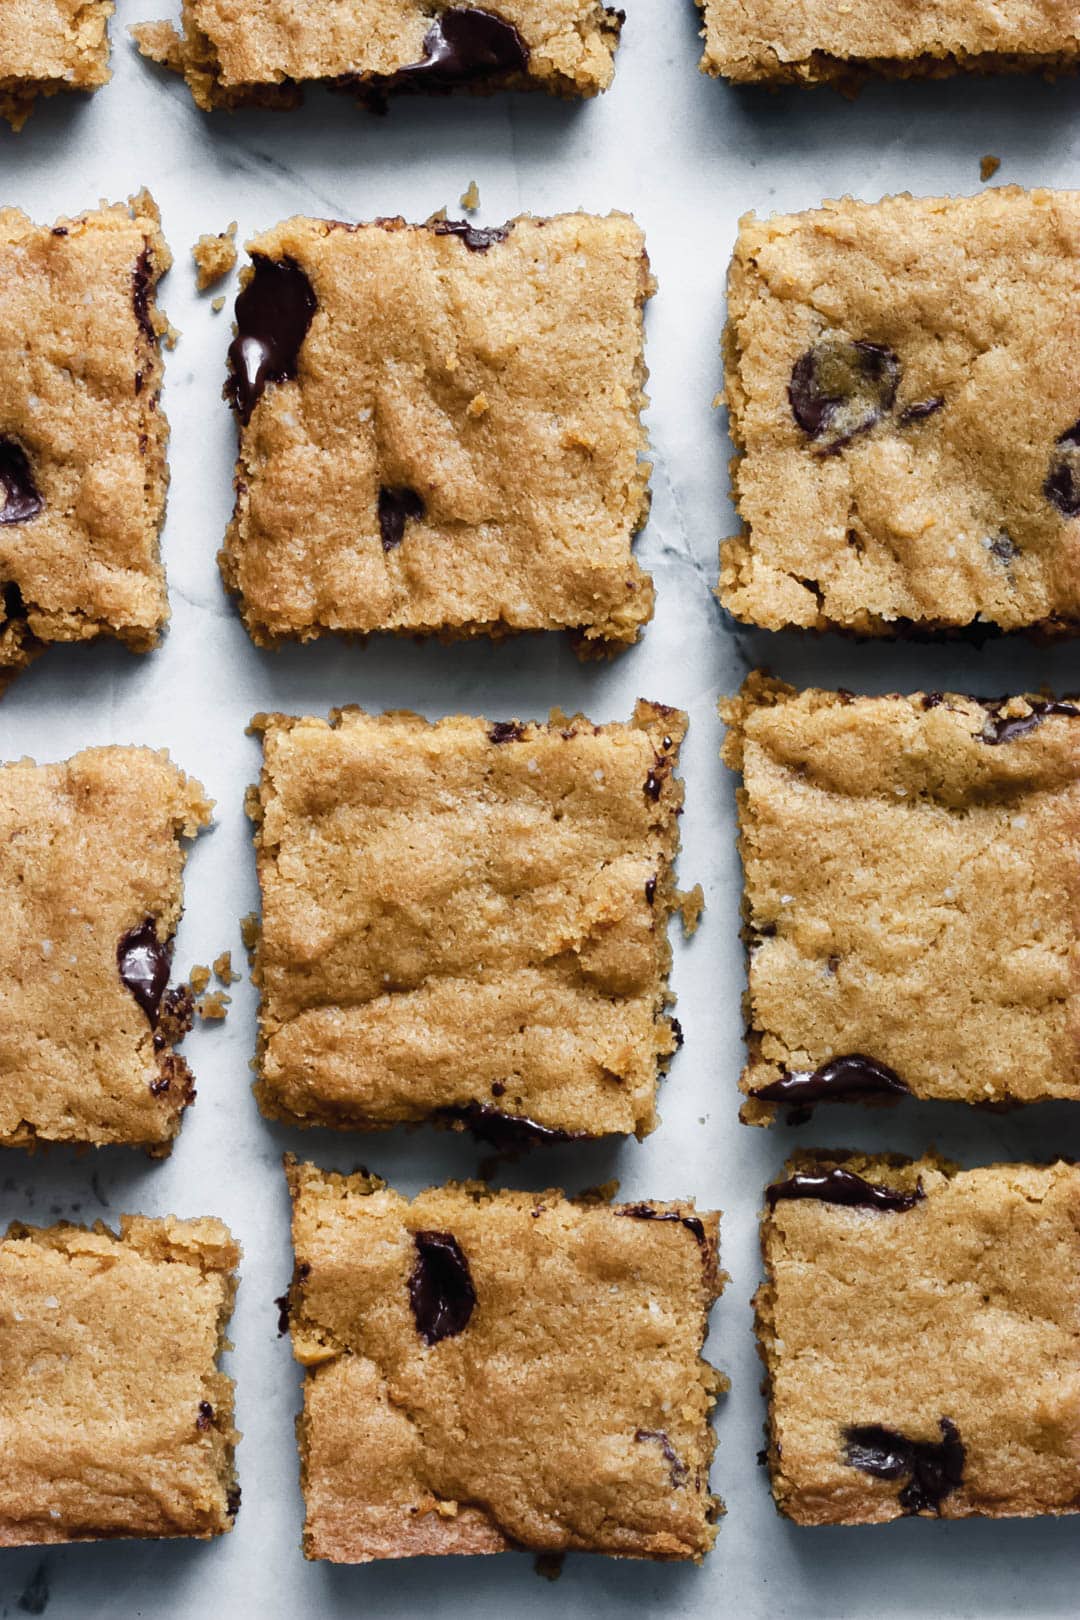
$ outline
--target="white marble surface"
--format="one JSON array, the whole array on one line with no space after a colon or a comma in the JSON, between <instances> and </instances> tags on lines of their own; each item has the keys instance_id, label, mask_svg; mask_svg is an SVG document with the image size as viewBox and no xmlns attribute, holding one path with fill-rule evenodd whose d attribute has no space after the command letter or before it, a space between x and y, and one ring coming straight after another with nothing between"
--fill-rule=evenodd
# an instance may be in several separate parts
<instances>
[{"instance_id":1,"label":"white marble surface","mask_svg":"<svg viewBox=\"0 0 1080 1620\"><path fill-rule=\"evenodd\" d=\"M237 919L255 905L255 878L241 796L259 761L243 727L255 709L320 710L344 702L541 717L554 704L624 718L639 693L689 708L682 879L703 882L709 909L693 942L676 945L675 983L687 1042L662 1093L663 1126L643 1144L565 1148L519 1167L520 1184L584 1186L617 1175L628 1196L691 1194L724 1210L724 1260L733 1280L714 1314L709 1354L734 1380L719 1414L714 1484L729 1506L713 1553L701 1570L571 1557L557 1585L538 1579L527 1556L344 1568L304 1564L292 1422L300 1385L272 1303L290 1275L286 1198L278 1161L286 1146L343 1169L362 1159L407 1191L477 1166L469 1141L424 1130L356 1141L269 1126L248 1092L255 1009L251 986L238 984L227 1025L194 1031L186 1048L200 1091L171 1160L159 1165L128 1153L7 1155L0 1171L0 1219L113 1218L122 1210L223 1215L246 1252L234 1329L243 1506L235 1532L215 1544L120 1544L0 1553L0 1615L153 1616L502 1616L843 1617L1046 1615L1075 1612L1080 1563L1078 1522L901 1524L885 1529L800 1531L775 1516L757 1455L763 1414L748 1302L758 1279L755 1220L761 1187L794 1141L912 1151L932 1142L965 1162L1080 1150L1080 1113L1062 1104L996 1119L931 1105L868 1115L823 1113L801 1132L747 1130L736 1121L742 979L732 789L719 762L715 701L759 661L790 678L876 689L950 685L992 694L1021 683L1080 687L1077 651L994 644L984 650L865 646L734 632L712 600L718 538L730 529L724 420L709 404L719 385L724 269L741 212L811 206L826 195L977 191L980 155L1001 155L1000 182L1080 185L1078 85L998 80L871 88L853 105L829 93L740 93L698 75L696 23L690 0L632 0L613 91L580 109L535 97L401 104L380 120L318 93L297 113L204 117L178 83L137 59L123 25L171 9L171 0L119 0L113 84L93 100L44 104L19 138L0 130L0 197L42 220L150 185L178 261L161 294L183 340L166 362L173 484L164 542L174 620L164 648L143 660L109 647L49 652L0 703L0 757L60 758L92 742L165 743L218 801L217 824L192 855L176 961L184 968L229 946L241 957ZM638 552L657 580L658 612L641 645L606 667L582 667L557 637L486 646L318 645L273 655L253 649L221 590L214 557L229 512L233 427L219 394L229 327L194 290L189 250L197 235L239 219L241 238L295 211L358 219L450 207L475 177L486 224L523 210L629 208L642 221L661 288L648 313L655 504Z\"/></svg>"}]
</instances>

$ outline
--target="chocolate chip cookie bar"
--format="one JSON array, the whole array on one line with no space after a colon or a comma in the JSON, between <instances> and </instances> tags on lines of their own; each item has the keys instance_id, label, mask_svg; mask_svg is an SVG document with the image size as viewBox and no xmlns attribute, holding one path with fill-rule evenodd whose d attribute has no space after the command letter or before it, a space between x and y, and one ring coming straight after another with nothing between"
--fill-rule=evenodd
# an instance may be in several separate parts
<instances>
[{"instance_id":1,"label":"chocolate chip cookie bar","mask_svg":"<svg viewBox=\"0 0 1080 1620\"><path fill-rule=\"evenodd\" d=\"M70 90L95 90L109 81L108 21L115 9L111 0L8 0L0 22L0 116L19 131L33 110L36 98Z\"/></svg>"},{"instance_id":2,"label":"chocolate chip cookie bar","mask_svg":"<svg viewBox=\"0 0 1080 1620\"><path fill-rule=\"evenodd\" d=\"M250 104L291 108L302 100L304 85L323 84L379 109L393 95L538 88L567 98L590 97L610 86L624 13L593 0L505 0L496 11L469 6L424 7L400 0L376 10L340 2L314 10L302 0L279 0L271 10L247 0L183 0L181 32L168 23L143 23L132 30L143 54L183 76L198 106L206 110Z\"/></svg>"},{"instance_id":3,"label":"chocolate chip cookie bar","mask_svg":"<svg viewBox=\"0 0 1080 1620\"><path fill-rule=\"evenodd\" d=\"M838 7L825 0L803 0L799 6L780 0L701 0L704 15L702 71L737 82L812 84L832 80L847 88L872 74L890 77L943 77L960 72L1067 72L1080 64L1080 28L1073 0L1027 0L1011 6L976 7L963 0L910 0L903 5Z\"/></svg>"},{"instance_id":4,"label":"chocolate chip cookie bar","mask_svg":"<svg viewBox=\"0 0 1080 1620\"><path fill-rule=\"evenodd\" d=\"M499 229L441 220L410 228L397 218L354 227L298 217L257 238L238 303L228 391L240 428L236 507L220 563L256 642L375 630L464 636L532 629L572 629L586 647L602 649L634 641L653 612L652 582L632 558L631 542L648 509L643 425L643 305L653 289L641 231L629 216L569 214L549 219L520 218Z\"/></svg>"},{"instance_id":5,"label":"chocolate chip cookie bar","mask_svg":"<svg viewBox=\"0 0 1080 1620\"><path fill-rule=\"evenodd\" d=\"M167 424L159 406L162 372L159 341L166 325L153 300L156 284L171 262L154 202L145 191L128 205L108 207L48 227L36 226L18 209L0 209L0 685L50 643L113 636L140 653L156 646L169 612L157 543L165 505Z\"/></svg>"},{"instance_id":6,"label":"chocolate chip cookie bar","mask_svg":"<svg viewBox=\"0 0 1080 1620\"><path fill-rule=\"evenodd\" d=\"M868 635L1025 629L1075 634L1080 614L1080 194L1011 187L953 199L890 198L873 205L843 199L811 213L742 222L730 275L725 390L736 453L731 478L745 532L722 546L720 598L737 619L767 627L831 628Z\"/></svg>"},{"instance_id":7,"label":"chocolate chip cookie bar","mask_svg":"<svg viewBox=\"0 0 1080 1620\"><path fill-rule=\"evenodd\" d=\"M1062 1162L1046 1167L1001 1164L965 1172L932 1156L919 1160L801 1153L769 1189L761 1230L766 1278L755 1299L759 1349L767 1367L769 1463L774 1498L781 1513L803 1525L881 1523L911 1514L947 1518L1055 1515L1080 1511L1080 1454L1075 1441L1080 1373L1080 1169Z\"/></svg>"},{"instance_id":8,"label":"chocolate chip cookie bar","mask_svg":"<svg viewBox=\"0 0 1080 1620\"><path fill-rule=\"evenodd\" d=\"M118 1236L99 1222L92 1230L64 1223L46 1229L14 1224L0 1242L0 1420L4 1435L4 1466L0 1480L0 1546L70 1542L122 1537L212 1537L231 1529L241 1499L234 1468L233 1383L217 1366L233 1304L240 1251L227 1228L217 1219L181 1220L123 1216Z\"/></svg>"},{"instance_id":9,"label":"chocolate chip cookie bar","mask_svg":"<svg viewBox=\"0 0 1080 1620\"><path fill-rule=\"evenodd\" d=\"M918 1097L986 1104L1080 1097L1077 865L1080 858L1080 703L1031 696L987 702L951 693L857 697L847 692L797 691L758 673L722 711L729 727L723 758L744 779L738 802L745 884L744 917L749 956L744 1120L762 1124L784 1103L798 1107L832 1099Z\"/></svg>"},{"instance_id":10,"label":"chocolate chip cookie bar","mask_svg":"<svg viewBox=\"0 0 1080 1620\"><path fill-rule=\"evenodd\" d=\"M682 1038L676 1022L667 1016L668 918L680 901L672 876L683 787L674 774L687 717L661 705L640 702L631 723L599 726L555 713L548 724L455 717L431 724L415 714L336 710L329 719L257 716L265 750L261 784L250 795L263 908L254 975L261 992L257 1095L264 1113L297 1124L366 1129L428 1119L468 1130L500 1148L653 1129L657 1080Z\"/></svg>"},{"instance_id":11,"label":"chocolate chip cookie bar","mask_svg":"<svg viewBox=\"0 0 1080 1620\"><path fill-rule=\"evenodd\" d=\"M724 1280L718 1270L718 1214L697 1212L691 1202L615 1204L566 1198L559 1192L495 1192L478 1182L429 1189L410 1202L365 1172L345 1177L286 1159L293 1204L294 1278L282 1305L296 1357L307 1373L298 1430L306 1511L305 1556L344 1564L416 1555L583 1550L635 1557L699 1560L712 1544L721 1503L709 1493L708 1474L715 1441L708 1417L723 1380L701 1357L709 1312Z\"/></svg>"},{"instance_id":12,"label":"chocolate chip cookie bar","mask_svg":"<svg viewBox=\"0 0 1080 1620\"><path fill-rule=\"evenodd\" d=\"M173 1048L192 1024L192 997L187 985L168 988L173 937L181 912L182 837L190 838L209 822L211 807L198 783L178 770L164 754L133 746L89 749L60 764L36 765L29 759L0 766L0 1025L0 1145L27 1147L46 1141L141 1144L157 1155L167 1153L194 1092L189 1069Z\"/></svg>"}]
</instances>

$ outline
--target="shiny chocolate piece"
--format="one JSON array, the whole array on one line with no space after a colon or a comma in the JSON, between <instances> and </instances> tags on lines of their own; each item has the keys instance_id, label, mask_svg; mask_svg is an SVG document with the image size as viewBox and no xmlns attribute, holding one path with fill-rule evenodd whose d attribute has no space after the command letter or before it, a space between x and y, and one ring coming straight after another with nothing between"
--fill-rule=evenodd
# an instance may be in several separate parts
<instances>
[{"instance_id":1,"label":"shiny chocolate piece","mask_svg":"<svg viewBox=\"0 0 1080 1620\"><path fill-rule=\"evenodd\" d=\"M300 351L318 305L309 277L300 265L289 256L275 261L262 254L252 255L253 274L236 299L235 311L237 333L229 349L230 373L224 393L246 426L268 382L283 382L297 377Z\"/></svg>"},{"instance_id":2,"label":"shiny chocolate piece","mask_svg":"<svg viewBox=\"0 0 1080 1620\"><path fill-rule=\"evenodd\" d=\"M1080 715L1080 708L1069 702L1061 700L1032 700L1029 705L1030 713L1022 716L1004 716L1001 711L1005 702L996 706L987 705L988 718L978 739L991 746L1013 741L1037 728L1048 715L1062 715L1075 717Z\"/></svg>"},{"instance_id":3,"label":"shiny chocolate piece","mask_svg":"<svg viewBox=\"0 0 1080 1620\"><path fill-rule=\"evenodd\" d=\"M202 1432L208 1431L213 1424L214 1416L213 1406L207 1400L201 1400L198 1405L198 1411L196 1421L196 1428Z\"/></svg>"},{"instance_id":4,"label":"shiny chocolate piece","mask_svg":"<svg viewBox=\"0 0 1080 1620\"><path fill-rule=\"evenodd\" d=\"M465 221L456 221L443 219L435 222L432 228L435 235L442 236L452 235L461 239L468 250L475 252L486 252L492 245L505 241L509 234L510 226L492 227L479 227Z\"/></svg>"},{"instance_id":5,"label":"shiny chocolate piece","mask_svg":"<svg viewBox=\"0 0 1080 1620\"><path fill-rule=\"evenodd\" d=\"M0 435L0 493L3 497L3 503L0 507L0 526L12 525L29 521L43 511L44 501L35 482L27 453L17 441L9 437ZM18 616L9 612L8 617Z\"/></svg>"},{"instance_id":6,"label":"shiny chocolate piece","mask_svg":"<svg viewBox=\"0 0 1080 1620\"><path fill-rule=\"evenodd\" d=\"M524 736L524 726L518 721L499 721L492 724L488 732L488 738L494 744L499 745L519 740Z\"/></svg>"},{"instance_id":7,"label":"shiny chocolate piece","mask_svg":"<svg viewBox=\"0 0 1080 1620\"><path fill-rule=\"evenodd\" d=\"M481 81L507 78L526 72L529 60L529 48L515 26L493 12L473 7L453 7L439 13L433 20L424 38L422 59L376 79L375 83L392 90L447 90Z\"/></svg>"},{"instance_id":8,"label":"shiny chocolate piece","mask_svg":"<svg viewBox=\"0 0 1080 1620\"><path fill-rule=\"evenodd\" d=\"M517 1153L541 1144L556 1144L583 1139L586 1133L570 1132L541 1124L524 1115L509 1114L484 1103L475 1102L440 1108L434 1117L449 1124L461 1123L477 1138L500 1152Z\"/></svg>"},{"instance_id":9,"label":"shiny chocolate piece","mask_svg":"<svg viewBox=\"0 0 1080 1620\"><path fill-rule=\"evenodd\" d=\"M642 1220L669 1222L680 1222L691 1232L697 1242L704 1248L706 1244L704 1225L698 1217L684 1215L672 1210L658 1210L645 1203L637 1203L616 1207L615 1213L620 1216Z\"/></svg>"},{"instance_id":10,"label":"shiny chocolate piece","mask_svg":"<svg viewBox=\"0 0 1080 1620\"><path fill-rule=\"evenodd\" d=\"M939 1420L942 1442L914 1441L895 1431L879 1426L851 1427L844 1430L845 1460L848 1465L879 1478L890 1480L907 1477L907 1482L899 1493L899 1502L908 1514L939 1513L944 1498L962 1484L966 1452L955 1423L946 1416Z\"/></svg>"},{"instance_id":11,"label":"shiny chocolate piece","mask_svg":"<svg viewBox=\"0 0 1080 1620\"><path fill-rule=\"evenodd\" d=\"M790 405L797 424L811 439L821 441L825 450L836 451L857 435L870 429L894 406L901 371L899 359L891 349L879 344L826 335L794 363L788 390Z\"/></svg>"},{"instance_id":12,"label":"shiny chocolate piece","mask_svg":"<svg viewBox=\"0 0 1080 1620\"><path fill-rule=\"evenodd\" d=\"M377 504L378 518L383 551L388 552L396 548L402 541L407 521L421 519L425 514L425 505L419 494L407 487L392 487L382 486L379 491Z\"/></svg>"},{"instance_id":13,"label":"shiny chocolate piece","mask_svg":"<svg viewBox=\"0 0 1080 1620\"><path fill-rule=\"evenodd\" d=\"M654 906L657 886L657 880L656 876L650 876L646 881L644 888L646 903L650 906Z\"/></svg>"},{"instance_id":14,"label":"shiny chocolate piece","mask_svg":"<svg viewBox=\"0 0 1080 1620\"><path fill-rule=\"evenodd\" d=\"M141 330L151 343L156 342L157 336L151 315L149 303L153 276L153 261L149 247L144 249L137 259L132 276L132 293L135 316Z\"/></svg>"},{"instance_id":15,"label":"shiny chocolate piece","mask_svg":"<svg viewBox=\"0 0 1080 1620\"><path fill-rule=\"evenodd\" d=\"M1043 487L1046 498L1067 518L1080 517L1080 420L1056 440L1052 454L1048 474Z\"/></svg>"},{"instance_id":16,"label":"shiny chocolate piece","mask_svg":"<svg viewBox=\"0 0 1080 1620\"><path fill-rule=\"evenodd\" d=\"M419 1335L429 1346L461 1333L469 1322L476 1302L476 1295L467 1261L455 1238L449 1232L421 1231L413 1234L417 1257L408 1285L410 1303Z\"/></svg>"},{"instance_id":17,"label":"shiny chocolate piece","mask_svg":"<svg viewBox=\"0 0 1080 1620\"><path fill-rule=\"evenodd\" d=\"M121 979L147 1016L152 1026L156 1025L162 1000L169 978L171 953L168 946L159 940L153 918L147 917L144 921L123 935L117 946L117 963Z\"/></svg>"},{"instance_id":18,"label":"shiny chocolate piece","mask_svg":"<svg viewBox=\"0 0 1080 1620\"><path fill-rule=\"evenodd\" d=\"M921 401L915 402L901 410L898 418L901 425L906 426L913 422L924 420L944 407L944 397L936 396Z\"/></svg>"},{"instance_id":19,"label":"shiny chocolate piece","mask_svg":"<svg viewBox=\"0 0 1080 1620\"><path fill-rule=\"evenodd\" d=\"M812 1071L792 1071L751 1094L756 1099L780 1103L806 1104L843 1099L858 1100L881 1095L911 1095L910 1088L891 1068L863 1054L855 1053L836 1057Z\"/></svg>"},{"instance_id":20,"label":"shiny chocolate piece","mask_svg":"<svg viewBox=\"0 0 1080 1620\"><path fill-rule=\"evenodd\" d=\"M639 1428L635 1431L634 1440L639 1443L654 1442L658 1444L668 1465L671 1484L675 1488L682 1488L688 1483L690 1472L688 1467L677 1454L665 1430L648 1430Z\"/></svg>"},{"instance_id":21,"label":"shiny chocolate piece","mask_svg":"<svg viewBox=\"0 0 1080 1620\"><path fill-rule=\"evenodd\" d=\"M809 1199L851 1207L860 1207L883 1212L903 1213L909 1210L926 1197L920 1181L910 1193L871 1182L839 1165L822 1172L798 1172L786 1180L769 1186L766 1193L767 1201L772 1210L780 1200Z\"/></svg>"}]
</instances>

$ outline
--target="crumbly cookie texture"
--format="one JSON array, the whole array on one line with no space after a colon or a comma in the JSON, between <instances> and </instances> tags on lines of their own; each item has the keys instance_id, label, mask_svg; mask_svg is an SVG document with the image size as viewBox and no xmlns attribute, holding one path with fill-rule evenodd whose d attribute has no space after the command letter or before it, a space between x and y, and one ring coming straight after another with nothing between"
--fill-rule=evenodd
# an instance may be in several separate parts
<instances>
[{"instance_id":1,"label":"crumbly cookie texture","mask_svg":"<svg viewBox=\"0 0 1080 1620\"><path fill-rule=\"evenodd\" d=\"M781 1512L802 1525L880 1523L913 1514L946 1518L1057 1515L1080 1510L1080 1457L1075 1439L1080 1386L1080 1169L1061 1162L1048 1167L1002 1164L964 1172L941 1160L803 1153L788 1163L784 1179L769 1188L761 1229L766 1278L755 1299L759 1348L767 1368L769 1463L774 1497Z\"/></svg>"},{"instance_id":2,"label":"crumbly cookie texture","mask_svg":"<svg viewBox=\"0 0 1080 1620\"><path fill-rule=\"evenodd\" d=\"M838 82L846 88L873 74L894 77L944 77L960 72L1063 72L1075 69L1080 59L1080 33L1074 0L1020 0L1006 7L974 7L965 0L888 0L874 6L839 8L825 0L700 0L704 15L702 70L737 82L796 83Z\"/></svg>"},{"instance_id":3,"label":"crumbly cookie texture","mask_svg":"<svg viewBox=\"0 0 1080 1620\"><path fill-rule=\"evenodd\" d=\"M182 910L183 844L209 822L211 807L200 784L177 770L166 754L135 747L104 747L84 751L64 763L39 766L28 760L0 766L0 998L0 1145L27 1147L43 1141L141 1144L157 1155L167 1153L194 1092L190 1072L173 1047L191 1027L192 997L186 984L168 989L173 936Z\"/></svg>"},{"instance_id":4,"label":"crumbly cookie texture","mask_svg":"<svg viewBox=\"0 0 1080 1620\"><path fill-rule=\"evenodd\" d=\"M226 277L235 267L238 258L235 240L237 225L235 221L222 233L200 235L191 252L196 266L196 283L199 291L204 291Z\"/></svg>"},{"instance_id":5,"label":"crumbly cookie texture","mask_svg":"<svg viewBox=\"0 0 1080 1620\"><path fill-rule=\"evenodd\" d=\"M223 575L256 642L379 630L461 636L566 627L594 650L633 642L653 612L652 582L634 560L630 542L646 517L649 467L643 458L643 307L653 288L641 231L629 216L570 214L544 220L522 217L496 229L437 219L422 227L391 219L360 226L296 218L255 239L239 300L228 391L240 423L236 508L221 557Z\"/></svg>"},{"instance_id":6,"label":"crumbly cookie texture","mask_svg":"<svg viewBox=\"0 0 1080 1620\"><path fill-rule=\"evenodd\" d=\"M986 1104L1080 1096L1080 1017L1076 871L1080 846L1080 703L1021 696L987 703L951 693L858 698L847 692L799 691L757 673L722 711L729 728L723 758L744 780L738 796L748 968L745 1120L765 1123L780 1105L904 1095Z\"/></svg>"},{"instance_id":7,"label":"crumbly cookie texture","mask_svg":"<svg viewBox=\"0 0 1080 1620\"><path fill-rule=\"evenodd\" d=\"M231 1529L240 1502L234 1467L233 1382L217 1366L233 1304L240 1252L228 1229L217 1219L178 1220L123 1216L118 1237L100 1222L92 1229L63 1223L46 1229L13 1224L0 1244L0 1359L5 1369L0 1396L5 1455L0 1485L0 1545L46 1544L123 1537L212 1537Z\"/></svg>"},{"instance_id":8,"label":"crumbly cookie texture","mask_svg":"<svg viewBox=\"0 0 1080 1620\"><path fill-rule=\"evenodd\" d=\"M633 1557L699 1560L712 1544L721 1503L709 1494L708 1473L715 1442L708 1416L724 1380L701 1357L709 1310L724 1280L717 1268L719 1217L687 1202L622 1204L568 1200L558 1191L509 1193L470 1182L429 1189L410 1202L364 1172L346 1178L288 1158L296 1270L283 1307L291 1326L294 1355L308 1369L298 1430L306 1507L305 1556L344 1563L429 1554L586 1550Z\"/></svg>"},{"instance_id":9,"label":"crumbly cookie texture","mask_svg":"<svg viewBox=\"0 0 1080 1620\"><path fill-rule=\"evenodd\" d=\"M113 0L8 0L3 7L3 23L0 29L0 118L6 119L15 130L20 130L32 111L36 98L71 90L94 91L110 79L108 21L115 11Z\"/></svg>"},{"instance_id":10,"label":"crumbly cookie texture","mask_svg":"<svg viewBox=\"0 0 1080 1620\"><path fill-rule=\"evenodd\" d=\"M159 341L168 324L155 306L155 286L171 262L153 199L144 191L127 205L110 206L48 227L34 225L19 209L0 209L0 685L50 643L113 636L140 653L158 644L168 614L164 573L159 559L158 536L165 508L167 424L159 405L163 369Z\"/></svg>"},{"instance_id":11,"label":"crumbly cookie texture","mask_svg":"<svg viewBox=\"0 0 1080 1620\"><path fill-rule=\"evenodd\" d=\"M837 628L863 634L997 628L1076 632L1080 614L1080 193L1007 187L955 199L893 197L872 205L846 199L799 215L743 219L729 278L726 391L735 448L731 480L745 532L722 546L720 596L736 618L767 627Z\"/></svg>"},{"instance_id":12,"label":"crumbly cookie texture","mask_svg":"<svg viewBox=\"0 0 1080 1620\"><path fill-rule=\"evenodd\" d=\"M253 975L261 991L257 1096L265 1113L294 1123L372 1129L425 1118L470 1129L498 1145L652 1130L657 1082L682 1037L667 1014L668 918L679 903L673 871L684 786L674 773L687 717L661 705L639 702L632 723L599 726L555 713L548 725L456 717L432 724L413 714L337 710L328 721L259 715L265 758L260 786L249 795L264 913Z\"/></svg>"},{"instance_id":13,"label":"crumbly cookie texture","mask_svg":"<svg viewBox=\"0 0 1080 1620\"><path fill-rule=\"evenodd\" d=\"M305 84L324 83L377 107L395 94L539 88L563 97L590 97L610 86L624 13L591 0L501 0L496 11L462 5L426 10L407 0L332 0L315 10L302 0L279 0L271 10L250 0L184 0L180 31L167 21L137 25L132 31L143 54L184 77L197 105L206 110L252 104L291 108L301 101Z\"/></svg>"}]
</instances>

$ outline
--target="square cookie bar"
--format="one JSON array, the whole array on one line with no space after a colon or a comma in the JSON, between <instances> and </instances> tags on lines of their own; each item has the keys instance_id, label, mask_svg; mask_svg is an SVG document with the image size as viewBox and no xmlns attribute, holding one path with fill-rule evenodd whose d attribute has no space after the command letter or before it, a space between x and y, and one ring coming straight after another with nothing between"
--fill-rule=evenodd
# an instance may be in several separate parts
<instances>
[{"instance_id":1,"label":"square cookie bar","mask_svg":"<svg viewBox=\"0 0 1080 1620\"><path fill-rule=\"evenodd\" d=\"M477 1182L430 1189L410 1202L364 1172L348 1177L285 1160L293 1201L294 1280L283 1304L296 1358L308 1369L298 1433L306 1511L304 1550L308 1558L350 1563L415 1555L584 1550L645 1558L699 1560L712 1544L721 1503L709 1494L708 1475L715 1440L708 1416L724 1380L701 1358L709 1310L722 1285L717 1266L719 1217L687 1202L618 1204L564 1198L560 1192L496 1192Z\"/></svg>"},{"instance_id":2,"label":"square cookie bar","mask_svg":"<svg viewBox=\"0 0 1080 1620\"><path fill-rule=\"evenodd\" d=\"M304 0L277 0L271 9L252 0L183 0L182 30L163 22L139 24L133 31L143 54L183 76L197 104L204 109L254 104L287 107L299 104L305 85L325 84L381 109L390 95L537 88L565 97L589 97L609 87L624 13L591 0L501 0L497 12L472 6L422 7L413 0L333 0L314 9Z\"/></svg>"},{"instance_id":3,"label":"square cookie bar","mask_svg":"<svg viewBox=\"0 0 1080 1620\"><path fill-rule=\"evenodd\" d=\"M873 205L842 199L813 212L742 222L730 274L725 390L736 451L731 478L745 532L722 546L720 598L737 619L771 628L794 626L872 634L1037 629L1045 633L1075 633L1080 614L1080 194L1010 187L956 199L890 198Z\"/></svg>"},{"instance_id":4,"label":"square cookie bar","mask_svg":"<svg viewBox=\"0 0 1080 1620\"><path fill-rule=\"evenodd\" d=\"M965 0L907 0L901 5L838 7L829 0L804 0L796 6L788 0L700 0L704 14L702 70L737 82L794 83L840 82L845 88L869 75L942 77L961 71L986 72L1068 71L1080 63L1080 27L1074 0L1022 0L1003 6L978 7Z\"/></svg>"},{"instance_id":5,"label":"square cookie bar","mask_svg":"<svg viewBox=\"0 0 1080 1620\"><path fill-rule=\"evenodd\" d=\"M964 1172L932 1156L921 1160L801 1153L788 1164L786 1178L768 1188L761 1235L767 1279L755 1299L759 1348L767 1368L769 1463L774 1498L780 1511L802 1525L879 1523L910 1515L962 1518L1075 1513L1080 1507L1080 1454L1076 1444L1080 1359L1080 1170L1071 1165L998 1165Z\"/></svg>"},{"instance_id":6,"label":"square cookie bar","mask_svg":"<svg viewBox=\"0 0 1080 1620\"><path fill-rule=\"evenodd\" d=\"M167 1153L194 1092L189 1069L173 1048L191 1025L193 1000L186 985L168 989L173 937L182 909L183 837L192 837L209 822L211 807L200 784L177 770L166 754L135 747L104 747L84 751L66 762L40 766L29 760L0 766L0 1070L0 1146L28 1146L47 1141L141 1144L157 1155Z\"/></svg>"},{"instance_id":7,"label":"square cookie bar","mask_svg":"<svg viewBox=\"0 0 1080 1620\"><path fill-rule=\"evenodd\" d=\"M240 424L236 507L220 562L254 640L263 644L326 633L386 630L462 636L565 627L598 648L634 641L653 612L652 582L632 558L631 541L646 515L648 466L643 460L643 305L653 289L641 230L626 216L572 214L487 228L441 220L411 228L395 218L355 227L297 217L249 243L253 261L238 301L228 390Z\"/></svg>"},{"instance_id":8,"label":"square cookie bar","mask_svg":"<svg viewBox=\"0 0 1080 1620\"><path fill-rule=\"evenodd\" d=\"M178 1220L123 1216L119 1237L99 1222L92 1230L64 1223L45 1229L13 1224L0 1242L0 1422L4 1436L4 1467L0 1476L0 1546L125 1537L212 1537L232 1528L240 1497L234 1468L233 1383L217 1366L233 1304L239 1247L218 1219Z\"/></svg>"},{"instance_id":9,"label":"square cookie bar","mask_svg":"<svg viewBox=\"0 0 1080 1620\"><path fill-rule=\"evenodd\" d=\"M95 90L109 81L108 21L115 10L113 0L5 0L0 19L0 118L6 119L16 130L20 130L33 109L35 98L69 90Z\"/></svg>"},{"instance_id":10,"label":"square cookie bar","mask_svg":"<svg viewBox=\"0 0 1080 1620\"><path fill-rule=\"evenodd\" d=\"M1027 1102L1054 1097L1080 1098L1078 894L1080 851L1080 703L1018 697L991 703L942 693L878 697L793 689L757 673L722 711L730 729L723 758L744 777L738 798L749 967L744 1119L761 1124L779 1104L903 1095L979 1103Z\"/></svg>"},{"instance_id":11,"label":"square cookie bar","mask_svg":"<svg viewBox=\"0 0 1080 1620\"><path fill-rule=\"evenodd\" d=\"M158 404L163 370L158 344L166 323L154 304L155 285L171 262L154 202L145 191L127 206L107 207L48 227L36 226L18 209L0 209L0 681L27 663L47 642L88 640L103 634L121 639L135 652L156 646L169 612L157 543L165 505L167 424Z\"/></svg>"},{"instance_id":12,"label":"square cookie bar","mask_svg":"<svg viewBox=\"0 0 1080 1620\"><path fill-rule=\"evenodd\" d=\"M603 725L555 714L548 725L457 717L431 724L415 714L335 711L329 721L260 715L265 755L261 784L250 794L263 912L254 973L261 992L257 1096L264 1113L296 1124L368 1129L427 1119L466 1127L498 1146L652 1130L657 1080L682 1038L667 1015L668 918L680 900L672 879L683 785L673 774L687 719L681 712L641 701L630 724Z\"/></svg>"}]
</instances>

